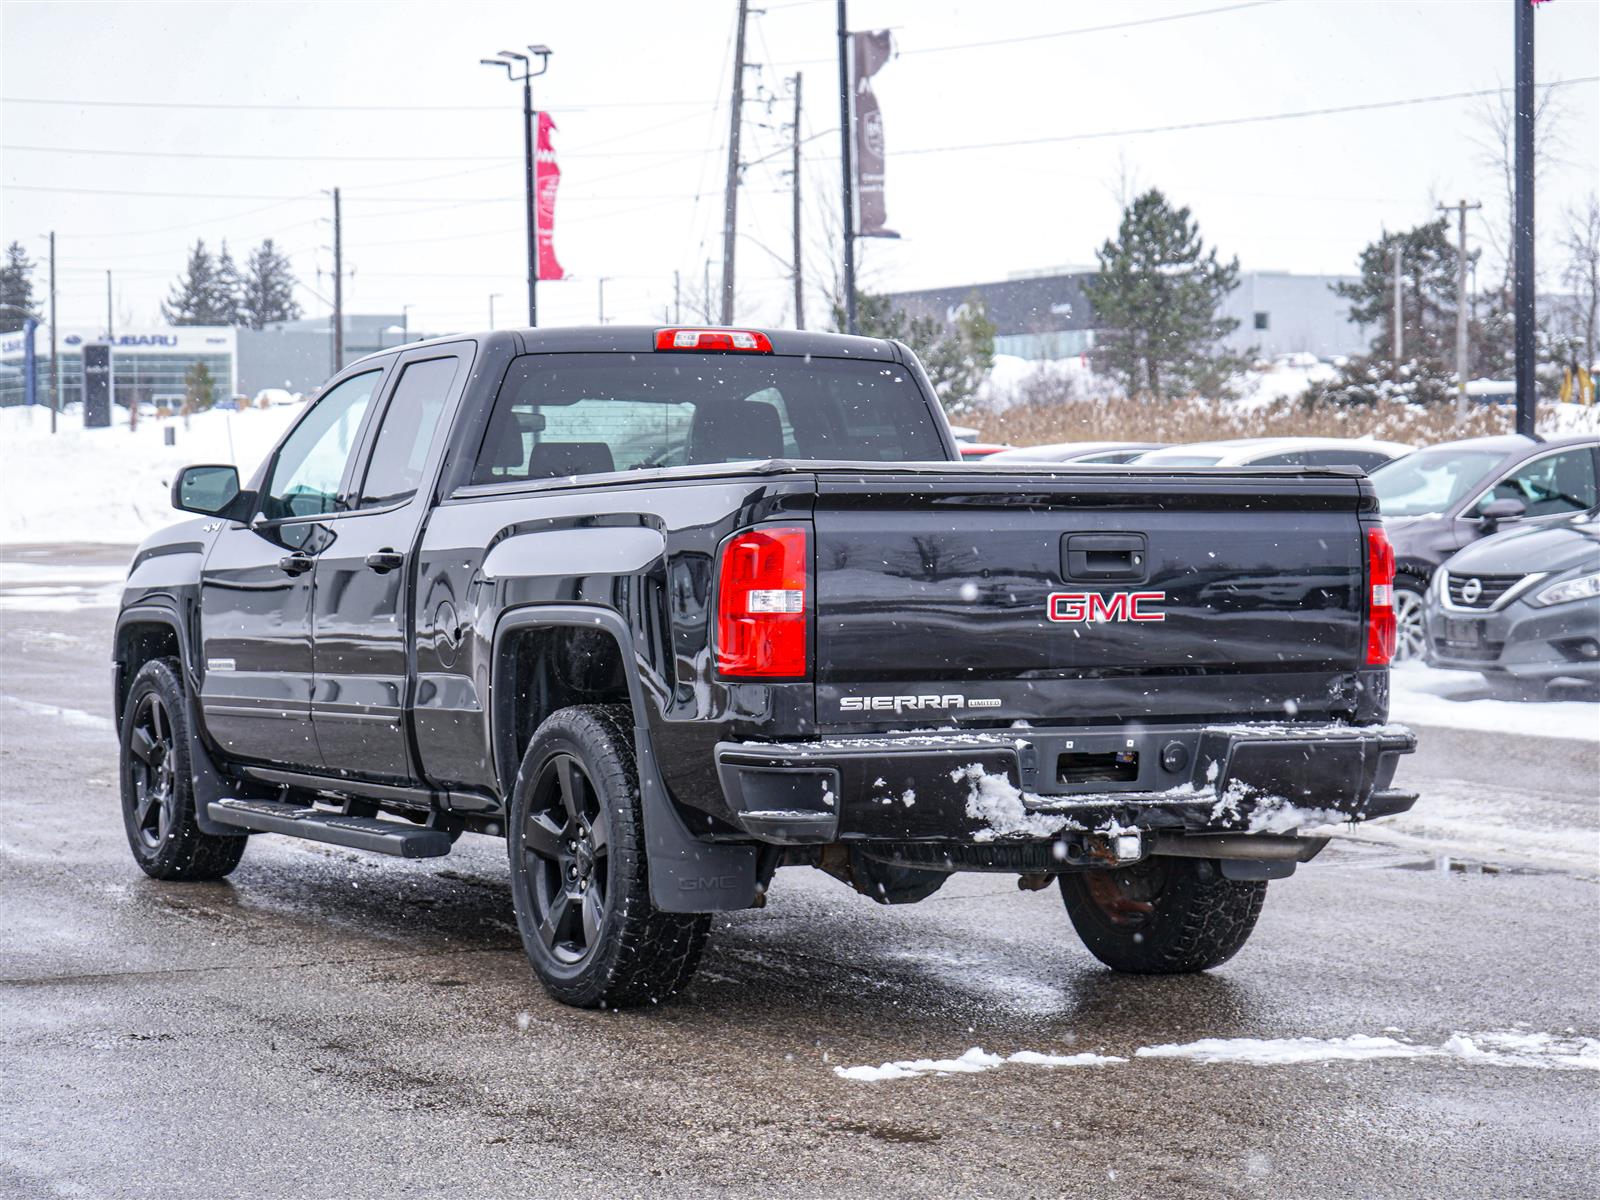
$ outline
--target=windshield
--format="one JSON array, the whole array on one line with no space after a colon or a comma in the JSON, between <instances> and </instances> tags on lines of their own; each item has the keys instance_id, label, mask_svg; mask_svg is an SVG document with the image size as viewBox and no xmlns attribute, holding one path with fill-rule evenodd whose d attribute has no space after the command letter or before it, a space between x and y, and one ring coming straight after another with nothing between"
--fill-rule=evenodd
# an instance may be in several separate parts
<instances>
[{"instance_id":1,"label":"windshield","mask_svg":"<svg viewBox=\"0 0 1600 1200\"><path fill-rule=\"evenodd\" d=\"M1446 512L1469 491L1482 483L1505 455L1491 450L1462 450L1443 447L1417 452L1373 470L1371 475L1384 516L1410 516Z\"/></svg>"},{"instance_id":2,"label":"windshield","mask_svg":"<svg viewBox=\"0 0 1600 1200\"><path fill-rule=\"evenodd\" d=\"M471 481L489 483L772 458L888 462L948 460L932 408L903 365L839 359L673 353L650 355L573 353L524 356L515 361L502 386Z\"/></svg>"}]
</instances>

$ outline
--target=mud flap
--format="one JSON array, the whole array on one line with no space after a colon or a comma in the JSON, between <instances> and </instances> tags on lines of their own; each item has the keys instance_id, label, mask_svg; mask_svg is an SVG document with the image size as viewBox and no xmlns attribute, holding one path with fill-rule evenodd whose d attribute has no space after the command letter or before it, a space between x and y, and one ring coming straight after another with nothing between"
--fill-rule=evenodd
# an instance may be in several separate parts
<instances>
[{"instance_id":1,"label":"mud flap","mask_svg":"<svg viewBox=\"0 0 1600 1200\"><path fill-rule=\"evenodd\" d=\"M727 911L749 908L756 902L758 886L757 852L755 847L704 842L693 835L680 818L662 780L654 758L648 729L635 724L635 740L642 799L648 875L652 903L659 911L689 913Z\"/></svg>"},{"instance_id":2,"label":"mud flap","mask_svg":"<svg viewBox=\"0 0 1600 1200\"><path fill-rule=\"evenodd\" d=\"M225 824L214 821L208 813L211 802L234 797L235 789L226 788L199 731L198 708L195 697L195 690L186 679L185 696L191 781L196 823L202 832L210 836L247 837L249 832L236 825Z\"/></svg>"}]
</instances>

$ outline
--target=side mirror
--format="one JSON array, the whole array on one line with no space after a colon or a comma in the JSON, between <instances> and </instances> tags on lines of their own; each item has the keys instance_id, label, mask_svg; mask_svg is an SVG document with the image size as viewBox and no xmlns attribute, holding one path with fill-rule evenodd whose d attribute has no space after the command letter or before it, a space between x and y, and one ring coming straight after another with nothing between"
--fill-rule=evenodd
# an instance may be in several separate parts
<instances>
[{"instance_id":1,"label":"side mirror","mask_svg":"<svg viewBox=\"0 0 1600 1200\"><path fill-rule=\"evenodd\" d=\"M172 484L171 503L176 509L208 516L218 516L242 521L248 514L238 510L248 507L251 497L241 491L237 468L231 465L193 465L182 469Z\"/></svg>"},{"instance_id":2,"label":"side mirror","mask_svg":"<svg viewBox=\"0 0 1600 1200\"><path fill-rule=\"evenodd\" d=\"M1500 522L1520 520L1526 513L1526 506L1522 501L1514 498L1500 498L1487 501L1479 506L1477 512L1483 523L1483 532L1488 533L1495 532Z\"/></svg>"}]
</instances>

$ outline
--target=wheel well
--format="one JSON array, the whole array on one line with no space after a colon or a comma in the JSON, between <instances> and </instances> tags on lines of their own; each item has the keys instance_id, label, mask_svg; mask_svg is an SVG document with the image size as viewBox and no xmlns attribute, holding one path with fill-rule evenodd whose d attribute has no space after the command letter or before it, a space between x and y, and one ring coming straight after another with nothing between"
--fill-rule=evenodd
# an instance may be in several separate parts
<instances>
[{"instance_id":1,"label":"wheel well","mask_svg":"<svg viewBox=\"0 0 1600 1200\"><path fill-rule=\"evenodd\" d=\"M533 733L548 716L559 709L579 704L631 703L622 651L616 639L608 630L578 626L543 626L520 629L508 634L501 646L496 701L500 775L509 790Z\"/></svg>"},{"instance_id":2,"label":"wheel well","mask_svg":"<svg viewBox=\"0 0 1600 1200\"><path fill-rule=\"evenodd\" d=\"M146 663L157 658L181 658L181 648L178 633L175 626L159 621L129 623L118 630L114 649L115 675L115 718L120 720L133 679Z\"/></svg>"}]
</instances>

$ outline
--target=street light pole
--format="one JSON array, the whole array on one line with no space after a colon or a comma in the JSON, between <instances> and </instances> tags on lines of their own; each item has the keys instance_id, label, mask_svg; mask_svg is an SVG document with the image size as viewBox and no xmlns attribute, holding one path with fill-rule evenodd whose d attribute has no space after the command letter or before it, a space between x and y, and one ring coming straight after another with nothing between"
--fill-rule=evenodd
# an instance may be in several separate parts
<instances>
[{"instance_id":1,"label":"street light pole","mask_svg":"<svg viewBox=\"0 0 1600 1200\"><path fill-rule=\"evenodd\" d=\"M1535 434L1537 401L1536 382L1536 281L1534 269L1535 95L1534 46L1534 5L1532 0L1517 0L1515 21L1514 154L1514 239L1513 248L1516 409L1516 432L1532 438Z\"/></svg>"},{"instance_id":2,"label":"street light pole","mask_svg":"<svg viewBox=\"0 0 1600 1200\"><path fill-rule=\"evenodd\" d=\"M852 102L848 56L850 44L846 6L846 0L837 0L837 25L841 127L843 258L845 333L857 333L857 312L855 278L855 261L854 206L852 168Z\"/></svg>"},{"instance_id":3,"label":"street light pole","mask_svg":"<svg viewBox=\"0 0 1600 1200\"><path fill-rule=\"evenodd\" d=\"M528 269L528 319L530 327L537 327L538 248L537 243L537 189L534 132L534 114L531 95L531 79L547 72L551 50L543 45L529 45L529 54L501 50L497 57L480 60L481 64L505 68L509 80L523 84L523 104L525 193ZM533 70L529 55L539 58L539 69Z\"/></svg>"}]
</instances>

